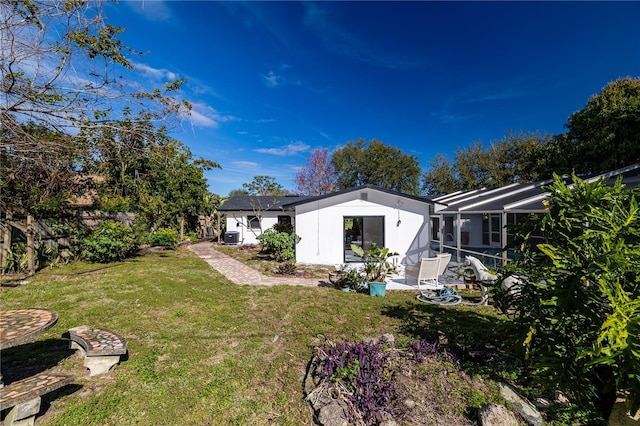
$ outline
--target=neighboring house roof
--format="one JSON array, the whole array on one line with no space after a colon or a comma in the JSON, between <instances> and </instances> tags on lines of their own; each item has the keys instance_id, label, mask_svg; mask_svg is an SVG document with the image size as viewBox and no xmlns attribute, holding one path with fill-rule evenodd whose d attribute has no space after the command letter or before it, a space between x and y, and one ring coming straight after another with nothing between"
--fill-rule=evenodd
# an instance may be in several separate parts
<instances>
[{"instance_id":1,"label":"neighboring house roof","mask_svg":"<svg viewBox=\"0 0 640 426\"><path fill-rule=\"evenodd\" d=\"M549 197L546 187L553 182L553 179L523 184L513 184L490 190L485 188L462 193L459 192L439 197L433 200L445 206L437 210L437 213L448 213L495 212L499 211L510 212L542 212L546 210L543 201ZM584 180L592 182L604 177L607 185L613 185L618 177L621 177L626 188L632 188L640 185L640 163L609 172L586 177L582 177ZM561 176L567 184L571 184L572 176Z\"/></svg>"},{"instance_id":2,"label":"neighboring house roof","mask_svg":"<svg viewBox=\"0 0 640 426\"><path fill-rule=\"evenodd\" d=\"M218 209L220 211L252 211L256 210L267 211L281 211L289 209L291 204L302 199L311 198L308 196L289 195L285 196L234 196L223 203Z\"/></svg>"},{"instance_id":3,"label":"neighboring house roof","mask_svg":"<svg viewBox=\"0 0 640 426\"><path fill-rule=\"evenodd\" d=\"M407 194L374 185L363 185L361 186L337 191L317 196L301 196L297 195L277 196L236 196L231 198L221 205L218 210L223 211L251 211L255 210L268 211L279 211L290 210L295 206L351 192L360 191L364 189L371 189L427 203L434 204L432 200L424 197Z\"/></svg>"}]
</instances>

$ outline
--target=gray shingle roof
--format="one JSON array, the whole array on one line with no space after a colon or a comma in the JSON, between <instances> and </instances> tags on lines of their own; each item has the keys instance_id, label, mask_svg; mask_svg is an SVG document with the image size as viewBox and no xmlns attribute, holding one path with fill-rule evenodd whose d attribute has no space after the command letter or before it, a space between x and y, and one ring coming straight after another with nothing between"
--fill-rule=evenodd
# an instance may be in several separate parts
<instances>
[{"instance_id":1,"label":"gray shingle roof","mask_svg":"<svg viewBox=\"0 0 640 426\"><path fill-rule=\"evenodd\" d=\"M252 211L256 210L265 211L279 211L288 210L290 204L312 197L306 196L235 196L224 202L219 209L221 211Z\"/></svg>"},{"instance_id":2,"label":"gray shingle roof","mask_svg":"<svg viewBox=\"0 0 640 426\"><path fill-rule=\"evenodd\" d=\"M294 206L350 192L357 191L367 188L393 194L431 204L434 202L429 198L407 194L374 185L365 185L357 187L341 190L317 196L301 196L297 195L279 196L235 196L226 201L219 209L221 211L251 211L255 210L268 211L279 211L292 209Z\"/></svg>"}]
</instances>

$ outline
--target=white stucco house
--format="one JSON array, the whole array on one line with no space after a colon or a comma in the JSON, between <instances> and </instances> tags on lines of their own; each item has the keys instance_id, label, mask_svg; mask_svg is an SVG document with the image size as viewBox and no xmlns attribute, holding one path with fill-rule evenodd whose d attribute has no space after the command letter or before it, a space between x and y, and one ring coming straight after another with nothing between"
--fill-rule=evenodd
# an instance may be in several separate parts
<instances>
[{"instance_id":1,"label":"white stucco house","mask_svg":"<svg viewBox=\"0 0 640 426\"><path fill-rule=\"evenodd\" d=\"M248 244L256 242L256 237L279 221L290 221L297 235L302 237L296 246L296 261L300 263L333 265L360 261L350 249L352 242L367 248L371 242L399 253L395 261L402 265L417 263L421 257L429 256L430 216L433 212L433 202L427 198L405 194L372 185L366 185L318 196L244 196L231 198L219 208L227 217L227 232L224 239L226 243Z\"/></svg>"}]
</instances>

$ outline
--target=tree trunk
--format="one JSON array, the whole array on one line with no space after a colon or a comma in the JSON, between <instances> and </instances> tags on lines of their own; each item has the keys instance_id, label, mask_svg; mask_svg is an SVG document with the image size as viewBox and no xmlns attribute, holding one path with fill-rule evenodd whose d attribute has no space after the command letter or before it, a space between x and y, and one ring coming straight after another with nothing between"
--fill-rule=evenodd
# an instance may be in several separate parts
<instances>
[{"instance_id":1,"label":"tree trunk","mask_svg":"<svg viewBox=\"0 0 640 426\"><path fill-rule=\"evenodd\" d=\"M181 242L184 241L184 222L185 224L184 216L182 215L179 220L180 222L180 240Z\"/></svg>"},{"instance_id":2,"label":"tree trunk","mask_svg":"<svg viewBox=\"0 0 640 426\"><path fill-rule=\"evenodd\" d=\"M222 243L221 242L221 214L218 210L216 213L217 217L217 236L218 244Z\"/></svg>"}]
</instances>

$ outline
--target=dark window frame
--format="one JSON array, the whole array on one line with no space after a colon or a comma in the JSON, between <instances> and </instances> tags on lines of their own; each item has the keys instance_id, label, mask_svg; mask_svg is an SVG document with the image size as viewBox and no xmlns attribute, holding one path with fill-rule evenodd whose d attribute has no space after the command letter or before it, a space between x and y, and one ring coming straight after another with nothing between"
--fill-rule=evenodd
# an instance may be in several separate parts
<instances>
[{"instance_id":1,"label":"dark window frame","mask_svg":"<svg viewBox=\"0 0 640 426\"><path fill-rule=\"evenodd\" d=\"M248 215L247 218L247 226L248 228L253 230L257 229L261 229L261 221L259 216L253 215Z\"/></svg>"},{"instance_id":2,"label":"dark window frame","mask_svg":"<svg viewBox=\"0 0 640 426\"><path fill-rule=\"evenodd\" d=\"M363 247L365 242L368 241L376 242L380 247L384 247L386 239L385 224L385 215L376 215L374 216L343 216L343 243L344 247L343 252L343 259L344 263L357 263L362 262L362 258L354 259L352 254L349 258L347 254L350 249L351 242L346 234L348 230L346 226L347 220L351 220L355 223L359 218L360 228L358 235L361 236L360 245L365 250L369 247ZM368 239L364 229L368 228L365 224L365 220L372 220L379 221L380 227L379 232L380 230L381 241L373 241L374 236Z\"/></svg>"}]
</instances>

